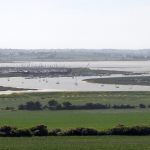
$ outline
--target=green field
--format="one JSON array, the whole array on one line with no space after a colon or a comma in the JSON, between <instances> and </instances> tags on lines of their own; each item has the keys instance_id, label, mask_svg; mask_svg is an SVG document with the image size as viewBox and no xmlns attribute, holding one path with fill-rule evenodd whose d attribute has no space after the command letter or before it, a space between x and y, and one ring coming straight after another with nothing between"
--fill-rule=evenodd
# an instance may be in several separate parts
<instances>
[{"instance_id":1,"label":"green field","mask_svg":"<svg viewBox=\"0 0 150 150\"><path fill-rule=\"evenodd\" d=\"M141 103L148 105L150 104L150 92L50 92L48 93L34 93L18 94L4 95L0 95L0 108L4 108L8 106L15 107L16 109L18 105L21 104L25 103L29 101L39 101L43 104L47 104L48 101L52 99L54 99L61 103L65 101L69 101L73 104L84 104L89 102L105 104L126 104L137 105Z\"/></svg>"},{"instance_id":2,"label":"green field","mask_svg":"<svg viewBox=\"0 0 150 150\"><path fill-rule=\"evenodd\" d=\"M150 108L144 109L131 109L133 110L128 109L116 110L112 109L106 110L80 110L48 111L18 111L20 110L12 111L7 111L2 109L8 106L17 108L18 105L24 103L28 101L39 101L43 104L46 104L49 100L54 99L61 103L65 101L69 101L74 104L84 104L90 102L96 103L97 102L105 104L132 104L136 105L142 103L147 105L150 104L150 92L54 92L50 93L29 93L23 94L1 95L0 98L0 108L1 106L0 115L0 126L5 125L10 125L22 128L30 127L35 126L39 124L43 124L47 125L49 129L58 128L64 129L80 127L86 127L100 129L104 129L111 128L119 124L123 124L127 126L142 125L150 125Z\"/></svg>"},{"instance_id":3,"label":"green field","mask_svg":"<svg viewBox=\"0 0 150 150\"><path fill-rule=\"evenodd\" d=\"M103 130L108 129L114 127L119 124L123 124L127 126L146 125L150 126L150 108L142 109L123 109L117 110L113 109L105 110L66 110L52 111L48 110L38 111L34 111L4 110L4 108L8 106L16 108L19 104L23 104L29 101L40 101L44 105L50 100L54 99L61 103L65 101L69 101L73 104L84 104L90 102L94 103L111 104L126 104L137 105L141 103L148 105L150 104L150 92L54 92L50 93L32 93L20 94L4 95L0 95L0 126L7 125L14 126L20 128L29 128L41 124L47 125L49 130L59 128L66 130L72 128L82 127L89 128L94 128L98 130ZM14 138L0 138L0 150L53 150L150 150L150 136L111 136L89 137L61 137L46 137Z\"/></svg>"},{"instance_id":4,"label":"green field","mask_svg":"<svg viewBox=\"0 0 150 150\"><path fill-rule=\"evenodd\" d=\"M143 137L144 136L135 137L137 136L132 137L120 136L115 136L109 137L111 136L107 137L43 137L23 138L0 138L0 150L150 150L150 145L149 140L150 142L150 138L149 136Z\"/></svg>"},{"instance_id":5,"label":"green field","mask_svg":"<svg viewBox=\"0 0 150 150\"><path fill-rule=\"evenodd\" d=\"M31 127L36 125L41 124L47 125L49 129L59 128L64 129L80 127L86 127L98 129L106 129L111 128L119 124L123 124L127 126L142 125L150 125L150 110L144 109L145 110L140 110L136 109L136 110L107 110L92 110L88 111L84 110L80 111L76 110L72 111L73 110L67 111L69 110L61 111L0 111L0 126L5 125L10 125L15 126L21 128Z\"/></svg>"}]
</instances>

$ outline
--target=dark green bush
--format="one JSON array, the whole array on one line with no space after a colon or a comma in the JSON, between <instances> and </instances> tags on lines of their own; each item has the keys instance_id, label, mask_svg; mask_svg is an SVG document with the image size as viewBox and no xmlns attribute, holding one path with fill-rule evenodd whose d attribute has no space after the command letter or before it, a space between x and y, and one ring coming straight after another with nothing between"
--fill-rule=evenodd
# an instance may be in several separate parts
<instances>
[{"instance_id":1,"label":"dark green bush","mask_svg":"<svg viewBox=\"0 0 150 150\"><path fill-rule=\"evenodd\" d=\"M17 128L15 127L8 126L4 126L0 128L0 136L15 136Z\"/></svg>"},{"instance_id":2,"label":"dark green bush","mask_svg":"<svg viewBox=\"0 0 150 150\"><path fill-rule=\"evenodd\" d=\"M139 104L139 108L145 108L147 107L143 104Z\"/></svg>"},{"instance_id":3,"label":"dark green bush","mask_svg":"<svg viewBox=\"0 0 150 150\"><path fill-rule=\"evenodd\" d=\"M50 136L55 136L60 135L63 131L60 129L53 129L55 130L51 130L49 133Z\"/></svg>"},{"instance_id":4,"label":"dark green bush","mask_svg":"<svg viewBox=\"0 0 150 150\"><path fill-rule=\"evenodd\" d=\"M146 126L136 126L128 128L127 135L150 135L150 127Z\"/></svg>"},{"instance_id":5,"label":"dark green bush","mask_svg":"<svg viewBox=\"0 0 150 150\"><path fill-rule=\"evenodd\" d=\"M98 135L98 131L94 129L86 128L75 128L77 129L72 129L68 130L63 133L65 136L82 136L95 135L95 136Z\"/></svg>"},{"instance_id":6,"label":"dark green bush","mask_svg":"<svg viewBox=\"0 0 150 150\"><path fill-rule=\"evenodd\" d=\"M47 126L43 125L38 125L38 126L31 128L31 130L34 136L48 136L48 131Z\"/></svg>"},{"instance_id":7,"label":"dark green bush","mask_svg":"<svg viewBox=\"0 0 150 150\"><path fill-rule=\"evenodd\" d=\"M107 131L108 135L126 135L128 131L128 128L126 127L117 127L113 128Z\"/></svg>"},{"instance_id":8,"label":"dark green bush","mask_svg":"<svg viewBox=\"0 0 150 150\"><path fill-rule=\"evenodd\" d=\"M26 102L26 104L22 104L18 106L18 109L21 110L42 110L42 104L38 101L34 102L32 101L28 101L30 102Z\"/></svg>"},{"instance_id":9,"label":"dark green bush","mask_svg":"<svg viewBox=\"0 0 150 150\"><path fill-rule=\"evenodd\" d=\"M17 130L16 131L16 136L21 137L31 137L33 135L30 129L19 129Z\"/></svg>"},{"instance_id":10,"label":"dark green bush","mask_svg":"<svg viewBox=\"0 0 150 150\"><path fill-rule=\"evenodd\" d=\"M39 125L29 129L17 129L16 127L6 126L0 127L0 136L3 137L22 137L39 136L94 136L111 135L128 135L132 136L137 135L150 135L150 126L141 126L127 127L123 125L119 125L111 129L110 129L103 131L99 131L95 129L87 128L79 128L71 129L64 131L63 131L60 129L55 129L48 132L47 126L43 125Z\"/></svg>"}]
</instances>

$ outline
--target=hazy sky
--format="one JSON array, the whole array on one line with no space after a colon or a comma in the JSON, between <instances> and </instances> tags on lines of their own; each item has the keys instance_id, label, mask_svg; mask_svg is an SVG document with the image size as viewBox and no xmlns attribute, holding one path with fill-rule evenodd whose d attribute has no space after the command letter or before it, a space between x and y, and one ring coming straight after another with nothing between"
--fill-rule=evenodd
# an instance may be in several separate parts
<instances>
[{"instance_id":1,"label":"hazy sky","mask_svg":"<svg viewBox=\"0 0 150 150\"><path fill-rule=\"evenodd\" d=\"M0 0L0 48L123 48L137 49L144 48L150 48L150 0Z\"/></svg>"}]
</instances>

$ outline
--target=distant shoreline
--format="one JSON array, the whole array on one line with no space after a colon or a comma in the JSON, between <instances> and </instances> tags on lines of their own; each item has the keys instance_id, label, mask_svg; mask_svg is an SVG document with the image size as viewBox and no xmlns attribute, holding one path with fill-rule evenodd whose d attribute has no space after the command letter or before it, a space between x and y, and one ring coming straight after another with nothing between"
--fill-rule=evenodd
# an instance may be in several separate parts
<instances>
[{"instance_id":1,"label":"distant shoreline","mask_svg":"<svg viewBox=\"0 0 150 150\"><path fill-rule=\"evenodd\" d=\"M47 61L51 62L50 61L56 62L54 61L89 61L145 61L150 60L150 49L133 50L105 49L36 49L32 49L28 50L22 49L0 49L0 62L4 62L23 61Z\"/></svg>"},{"instance_id":2,"label":"distant shoreline","mask_svg":"<svg viewBox=\"0 0 150 150\"><path fill-rule=\"evenodd\" d=\"M150 86L150 76L136 76L134 77L115 77L111 78L113 77L107 78L100 78L88 79L83 80L90 83L104 84L108 84L123 85L137 85L146 86Z\"/></svg>"},{"instance_id":3,"label":"distant shoreline","mask_svg":"<svg viewBox=\"0 0 150 150\"><path fill-rule=\"evenodd\" d=\"M35 89L28 89L20 88L8 87L0 86L0 91L18 91L31 90L37 90Z\"/></svg>"}]
</instances>

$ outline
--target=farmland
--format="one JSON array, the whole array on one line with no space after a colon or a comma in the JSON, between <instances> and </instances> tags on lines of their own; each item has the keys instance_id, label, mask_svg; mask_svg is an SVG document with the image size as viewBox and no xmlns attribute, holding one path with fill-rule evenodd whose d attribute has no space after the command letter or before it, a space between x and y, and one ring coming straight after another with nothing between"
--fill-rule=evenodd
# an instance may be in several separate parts
<instances>
[{"instance_id":1,"label":"farmland","mask_svg":"<svg viewBox=\"0 0 150 150\"><path fill-rule=\"evenodd\" d=\"M137 105L141 103L148 105L150 104L150 92L50 92L48 93L25 93L6 95L0 95L0 108L4 108L8 106L17 108L18 105L30 101L39 101L43 104L47 104L48 101L52 99L54 99L58 101L60 103L67 101L71 102L73 104L84 104L90 102L94 103L109 104L126 104Z\"/></svg>"},{"instance_id":2,"label":"farmland","mask_svg":"<svg viewBox=\"0 0 150 150\"><path fill-rule=\"evenodd\" d=\"M0 149L5 150L30 150L51 150L49 149L58 150L111 150L137 150L149 150L150 146L149 143L150 137L148 136L145 137L141 136L128 137L126 136L112 136L108 137L104 136L106 137L43 137L23 138L0 138Z\"/></svg>"},{"instance_id":3,"label":"farmland","mask_svg":"<svg viewBox=\"0 0 150 150\"><path fill-rule=\"evenodd\" d=\"M105 104L138 104L142 103L147 105L150 104L149 100L150 98L150 92L53 92L51 93L29 93L23 94L1 95L0 98L0 105L1 109L0 112L0 116L1 120L0 125L10 125L15 126L21 128L31 127L39 124L43 124L47 125L49 129L58 128L64 129L80 127L86 127L98 129L105 129L113 127L119 124L123 124L128 126L137 125L150 125L150 108L142 109L130 109L116 110L112 109L106 110L66 110L52 111L48 110L38 111L23 111L17 110L17 105L30 101L39 101L45 105L49 100L54 99L61 103L67 101L68 101L74 104L83 104L89 102L97 103L97 102ZM8 106L16 108L16 110L12 111L3 109Z\"/></svg>"},{"instance_id":4,"label":"farmland","mask_svg":"<svg viewBox=\"0 0 150 150\"><path fill-rule=\"evenodd\" d=\"M145 109L143 110L114 110L95 110L87 111L89 110L77 111L78 110L72 111L73 110L67 111L68 110L62 111L0 111L0 119L1 117L0 125L8 125L15 126L21 128L25 128L34 126L39 124L43 124L47 125L49 129L59 128L64 129L80 127L86 127L98 129L107 129L115 126L119 124L123 124L128 126L137 125L150 125L150 111L149 109Z\"/></svg>"},{"instance_id":5,"label":"farmland","mask_svg":"<svg viewBox=\"0 0 150 150\"><path fill-rule=\"evenodd\" d=\"M112 128L119 124L123 124L128 127L139 125L139 126L144 125L150 126L150 108L140 109L125 109L89 110L53 110L26 111L18 110L17 108L19 104L23 104L29 101L40 101L43 105L47 104L49 100L56 100L61 103L68 101L74 104L84 104L90 102L94 103L111 104L129 104L136 105L142 103L146 105L150 105L150 92L50 92L48 93L25 93L6 95L0 95L0 120L0 126L8 125L17 127L18 128L30 128L37 125L42 124L46 125L48 128L50 130L58 128L65 130L78 127L93 128L101 131ZM10 137L0 138L0 149L7 150L28 150L26 149L35 150L47 150L51 149L58 150L77 150L75 149L84 150L100 150L98 149L107 150L139 150L143 149L145 150L149 150L149 144L150 136L105 136L95 137L97 136L89 137L58 137L36 137L32 137L26 138L25 137L19 138ZM16 108L13 110L5 110L7 106Z\"/></svg>"}]
</instances>

